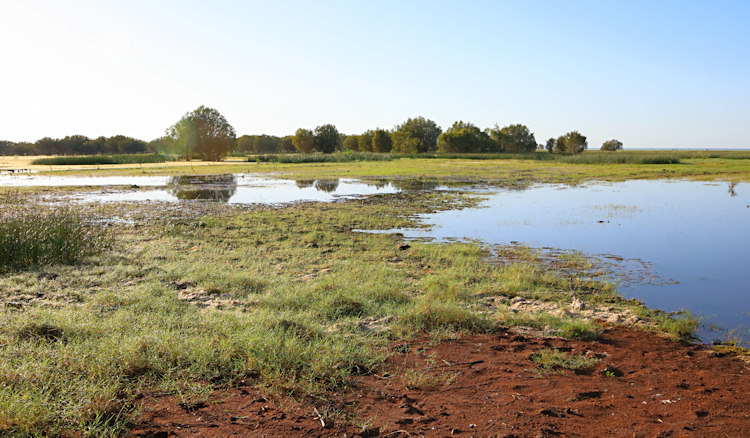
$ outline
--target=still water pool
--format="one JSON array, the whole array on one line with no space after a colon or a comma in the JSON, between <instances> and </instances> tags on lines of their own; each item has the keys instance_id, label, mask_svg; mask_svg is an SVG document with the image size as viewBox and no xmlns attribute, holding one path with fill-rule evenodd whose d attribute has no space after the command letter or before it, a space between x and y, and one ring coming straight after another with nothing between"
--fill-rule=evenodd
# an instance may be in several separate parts
<instances>
[{"instance_id":1,"label":"still water pool","mask_svg":"<svg viewBox=\"0 0 750 438\"><path fill-rule=\"evenodd\" d=\"M688 310L703 320L698 336L705 341L733 336L750 342L750 184L740 184L644 180L613 183L592 183L575 187L556 185L534 185L524 190L501 190L493 194L478 208L434 213L422 217L431 229L403 230L405 237L443 239L457 238L476 239L492 244L522 243L531 246L578 250L592 255L609 254L647 262L658 279L632 278L621 283L620 292L627 297L640 299L650 306L666 311Z\"/></svg>"}]
</instances>

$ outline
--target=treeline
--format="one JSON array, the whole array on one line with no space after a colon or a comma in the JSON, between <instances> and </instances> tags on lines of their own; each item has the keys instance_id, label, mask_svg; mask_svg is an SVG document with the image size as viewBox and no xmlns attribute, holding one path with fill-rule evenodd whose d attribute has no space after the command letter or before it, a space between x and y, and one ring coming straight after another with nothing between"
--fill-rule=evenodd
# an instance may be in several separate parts
<instances>
[{"instance_id":1,"label":"treeline","mask_svg":"<svg viewBox=\"0 0 750 438\"><path fill-rule=\"evenodd\" d=\"M533 133L524 124L512 124L501 128L497 125L484 130L471 123L458 121L445 131L433 121L420 116L406 121L390 130L380 129L369 130L359 135L350 135L340 134L334 126L329 124L320 126L313 130L299 128L291 140L296 150L301 153L347 151L408 154L430 153L437 152L446 154L455 153L528 153L546 149L551 153L566 154L580 153L588 148L587 138L577 131L572 131L557 138L549 138L545 144L538 144ZM610 140L602 145L602 150L622 150L622 143L616 140Z\"/></svg>"},{"instance_id":2,"label":"treeline","mask_svg":"<svg viewBox=\"0 0 750 438\"><path fill-rule=\"evenodd\" d=\"M0 155L90 155L156 153L196 158L219 159L229 153L242 154L317 153L331 153L341 151L406 154L445 153L505 153L520 154L543 150L558 154L574 154L582 152L588 148L587 138L577 131L572 131L558 137L549 139L543 144L538 144L534 135L526 125L518 124L482 129L469 122L458 121L445 131L433 121L422 117L411 118L389 130L378 128L354 135L341 134L333 124L327 124L311 129L299 128L293 136L249 135L235 137L234 130L216 110L202 107L195 112L186 114L180 122L172 127L166 136L149 142L121 135L91 139L81 135L68 136L61 139L43 138L33 143L0 141ZM623 144L616 140L609 140L602 145L601 150L621 150Z\"/></svg>"},{"instance_id":3,"label":"treeline","mask_svg":"<svg viewBox=\"0 0 750 438\"><path fill-rule=\"evenodd\" d=\"M46 137L33 143L21 142L0 141L0 155L19 155L23 156L36 155L87 155L110 154L135 154L151 152L156 152L158 145L154 142L148 143L142 140L120 135L109 137L102 136L94 139L81 135L73 135L58 139Z\"/></svg>"}]
</instances>

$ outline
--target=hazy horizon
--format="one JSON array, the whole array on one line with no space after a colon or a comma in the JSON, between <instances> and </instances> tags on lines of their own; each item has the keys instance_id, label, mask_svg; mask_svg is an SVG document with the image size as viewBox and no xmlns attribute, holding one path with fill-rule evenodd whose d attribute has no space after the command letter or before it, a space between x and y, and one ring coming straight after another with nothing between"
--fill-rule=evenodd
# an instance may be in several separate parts
<instances>
[{"instance_id":1,"label":"hazy horizon","mask_svg":"<svg viewBox=\"0 0 750 438\"><path fill-rule=\"evenodd\" d=\"M750 131L744 128L750 117L750 33L750 4L742 2L630 2L614 5L591 1L561 2L403 2L351 3L342 1L269 3L265 2L165 2L79 0L67 2L5 0L0 6L0 58L4 62L0 74L0 140L27 141L78 134L94 137L122 134L146 140L157 138L184 114L202 105L219 109L239 134L290 135L297 129L332 123L343 133L354 134L379 127L389 129L410 117L425 116L445 129L459 119L483 128L522 122L534 132L538 143L576 129L588 137L590 149L597 149L605 139L617 138L629 149L750 149Z\"/></svg>"}]
</instances>

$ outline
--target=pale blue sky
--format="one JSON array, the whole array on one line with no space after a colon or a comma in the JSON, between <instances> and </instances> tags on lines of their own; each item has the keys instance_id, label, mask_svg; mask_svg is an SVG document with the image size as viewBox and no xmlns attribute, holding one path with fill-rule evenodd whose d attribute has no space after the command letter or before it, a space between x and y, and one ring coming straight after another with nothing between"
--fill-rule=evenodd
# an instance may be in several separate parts
<instances>
[{"instance_id":1,"label":"pale blue sky","mask_svg":"<svg viewBox=\"0 0 750 438\"><path fill-rule=\"evenodd\" d=\"M344 133L358 133L374 127L390 128L411 116L426 116L446 128L459 119L486 126L526 123L539 141L576 129L587 135L593 149L609 138L619 138L628 147L749 148L750 139L750 1L619 1L518 1L514 2L342 1L233 2L229 1L61 1L0 0L0 138L15 141L79 134L91 136L123 134L149 140L159 136L185 113L203 104L218 109L241 134L291 134L298 128L333 123Z\"/></svg>"}]
</instances>

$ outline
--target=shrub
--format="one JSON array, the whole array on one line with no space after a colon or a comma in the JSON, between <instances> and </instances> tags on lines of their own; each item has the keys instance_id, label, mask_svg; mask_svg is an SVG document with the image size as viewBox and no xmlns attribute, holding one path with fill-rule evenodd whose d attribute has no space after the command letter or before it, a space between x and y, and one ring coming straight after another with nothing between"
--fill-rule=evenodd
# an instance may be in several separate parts
<instances>
[{"instance_id":1,"label":"shrub","mask_svg":"<svg viewBox=\"0 0 750 438\"><path fill-rule=\"evenodd\" d=\"M65 208L48 211L37 209L16 209L11 213L0 216L0 271L22 269L34 266L58 263L71 263L84 256L98 252L105 246L106 241L103 227L97 224L89 223L79 214L70 209Z\"/></svg>"}]
</instances>

